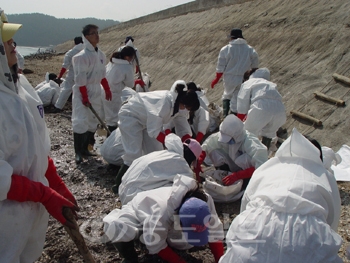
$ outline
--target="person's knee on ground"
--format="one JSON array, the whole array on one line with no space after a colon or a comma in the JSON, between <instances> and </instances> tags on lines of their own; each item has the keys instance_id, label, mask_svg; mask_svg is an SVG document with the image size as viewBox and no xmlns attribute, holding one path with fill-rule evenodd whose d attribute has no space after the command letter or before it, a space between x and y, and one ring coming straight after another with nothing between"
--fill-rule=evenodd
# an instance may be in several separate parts
<instances>
[{"instance_id":1,"label":"person's knee on ground","mask_svg":"<svg viewBox=\"0 0 350 263\"><path fill-rule=\"evenodd\" d=\"M121 258L122 257L123 259L122 263L137 263L138 261L138 256L136 251L134 247L134 240L127 242L120 242L114 243L114 244L118 251Z\"/></svg>"},{"instance_id":2,"label":"person's knee on ground","mask_svg":"<svg viewBox=\"0 0 350 263\"><path fill-rule=\"evenodd\" d=\"M121 183L122 179L122 178L128 169L130 167L127 165L123 164L120 168L117 175L115 180L115 184L112 188L112 189L115 194L118 194L119 190L119 187Z\"/></svg>"}]
</instances>

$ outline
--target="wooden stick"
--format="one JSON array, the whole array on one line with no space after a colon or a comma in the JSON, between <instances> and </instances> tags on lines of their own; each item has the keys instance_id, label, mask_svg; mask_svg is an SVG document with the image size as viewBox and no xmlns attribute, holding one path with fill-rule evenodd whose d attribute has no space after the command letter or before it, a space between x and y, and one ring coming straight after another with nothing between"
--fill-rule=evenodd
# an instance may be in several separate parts
<instances>
[{"instance_id":1,"label":"wooden stick","mask_svg":"<svg viewBox=\"0 0 350 263\"><path fill-rule=\"evenodd\" d=\"M340 75L336 73L334 73L332 77L336 80L346 84L350 86L350 78Z\"/></svg>"},{"instance_id":2,"label":"wooden stick","mask_svg":"<svg viewBox=\"0 0 350 263\"><path fill-rule=\"evenodd\" d=\"M315 125L318 126L322 126L322 121L320 121L320 120L303 113L296 111L292 110L290 113L293 115L291 116L296 116L303 119L311 122Z\"/></svg>"},{"instance_id":3,"label":"wooden stick","mask_svg":"<svg viewBox=\"0 0 350 263\"><path fill-rule=\"evenodd\" d=\"M87 246L83 237L79 231L79 227L76 221L72 212L70 208L65 207L64 209L63 207L63 215L70 221L75 225L76 229L73 229L66 226L64 226L65 230L67 231L69 235L76 245L80 254L81 254L83 258L86 263L96 263Z\"/></svg>"},{"instance_id":4,"label":"wooden stick","mask_svg":"<svg viewBox=\"0 0 350 263\"><path fill-rule=\"evenodd\" d=\"M317 91L317 92L312 93L316 96L315 97L321 98L320 99L328 101L334 103L339 106L345 106L345 101L331 97L323 93Z\"/></svg>"}]
</instances>

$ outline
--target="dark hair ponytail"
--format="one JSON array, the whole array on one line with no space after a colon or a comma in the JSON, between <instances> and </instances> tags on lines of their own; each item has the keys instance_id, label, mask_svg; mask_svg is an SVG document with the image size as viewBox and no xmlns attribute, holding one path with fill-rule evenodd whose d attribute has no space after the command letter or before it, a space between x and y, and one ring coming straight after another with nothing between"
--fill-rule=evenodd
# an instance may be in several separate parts
<instances>
[{"instance_id":1,"label":"dark hair ponytail","mask_svg":"<svg viewBox=\"0 0 350 263\"><path fill-rule=\"evenodd\" d=\"M120 59L125 59L126 56L132 57L136 57L135 56L136 53L134 48L130 46L126 46L122 48L122 50L113 53L110 59L110 61L111 63L113 58Z\"/></svg>"}]
</instances>

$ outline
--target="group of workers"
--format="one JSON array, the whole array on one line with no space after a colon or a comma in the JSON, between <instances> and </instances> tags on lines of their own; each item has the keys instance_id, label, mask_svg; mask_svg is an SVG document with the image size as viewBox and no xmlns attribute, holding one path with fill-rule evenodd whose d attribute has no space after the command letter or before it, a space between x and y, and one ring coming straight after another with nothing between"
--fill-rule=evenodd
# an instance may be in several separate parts
<instances>
[{"instance_id":1,"label":"group of workers","mask_svg":"<svg viewBox=\"0 0 350 263\"><path fill-rule=\"evenodd\" d=\"M295 130L281 146L274 157L268 160L268 147L277 130L286 120L282 100L267 68L258 68L258 53L247 44L240 29L233 29L230 34L231 42L220 51L216 75L211 87L217 84L222 75L224 79L223 109L225 117L217 132L205 139L206 129L191 127L194 118L206 118L204 96L194 82L175 81L171 89L139 93L128 87L145 84L139 79L133 81L134 67L133 60L137 55L130 37L120 50L113 54L107 66L106 56L98 47L99 37L98 26L88 25L83 28L82 39L68 54L73 58L65 63L57 79L61 79L66 69L74 73L74 79L68 74L64 88L68 92L56 101L56 109L61 110L73 84L72 122L76 163L81 163L83 156L94 154L86 148L97 128L98 121L90 109L104 115L109 128L119 133L124 153L113 190L121 198L122 208L111 211L103 220L106 239L114 243L124 263L139 262L133 242L138 239L145 244L150 254L158 254L160 258L170 263L185 262L172 248L181 250L208 244L216 262L342 262L337 254L342 239L336 232L340 214L340 197L336 182L329 167L325 167L321 148L317 141L308 139ZM68 227L75 227L62 213L64 207L76 212L78 208L76 200L57 173L54 162L50 157L50 140L44 118L43 102L24 76L19 73L13 37L22 25L9 23L1 8L0 73L0 118L2 126L0 143L0 262L33 262L40 257L44 244L49 214ZM225 185L231 185L242 179L246 189L242 199L241 212L233 221L226 236L227 249L224 253L224 229L215 208L212 197L201 189L199 175L206 158L218 169L231 172L221 181Z\"/></svg>"}]
</instances>

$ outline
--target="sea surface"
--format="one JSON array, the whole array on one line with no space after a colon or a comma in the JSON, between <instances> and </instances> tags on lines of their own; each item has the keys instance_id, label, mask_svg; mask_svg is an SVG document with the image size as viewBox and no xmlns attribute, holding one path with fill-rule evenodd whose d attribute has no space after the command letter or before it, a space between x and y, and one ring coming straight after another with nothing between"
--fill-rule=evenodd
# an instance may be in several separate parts
<instances>
[{"instance_id":1,"label":"sea surface","mask_svg":"<svg viewBox=\"0 0 350 263\"><path fill-rule=\"evenodd\" d=\"M23 56L27 56L33 54L34 54L40 51L41 52L45 52L49 50L53 49L53 47L35 47L21 46L17 46L16 48L19 53Z\"/></svg>"}]
</instances>

